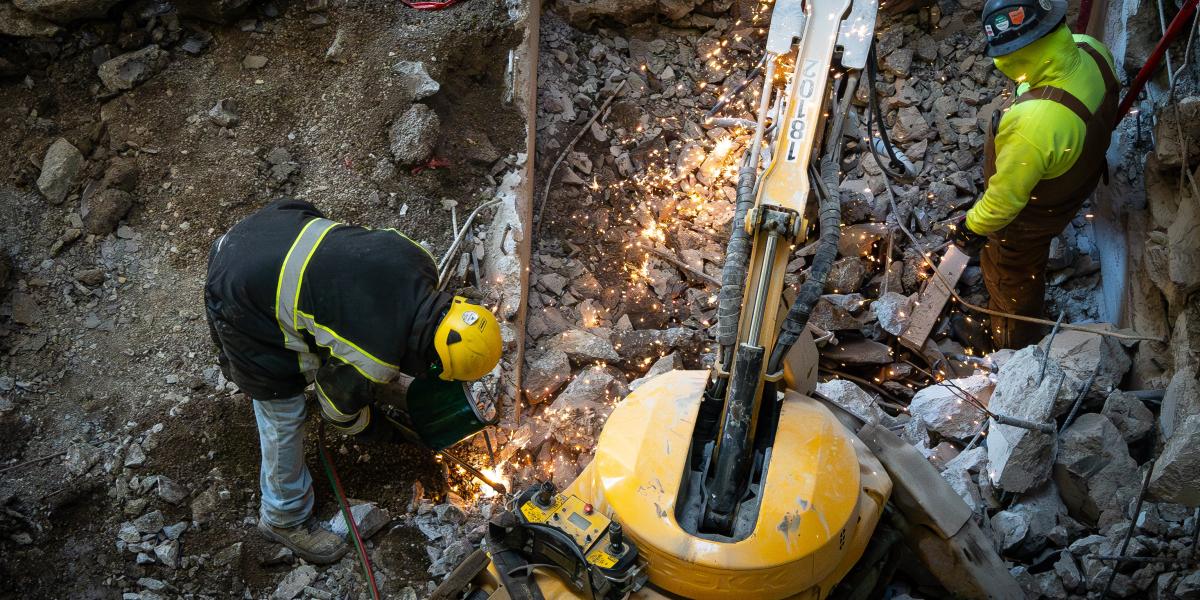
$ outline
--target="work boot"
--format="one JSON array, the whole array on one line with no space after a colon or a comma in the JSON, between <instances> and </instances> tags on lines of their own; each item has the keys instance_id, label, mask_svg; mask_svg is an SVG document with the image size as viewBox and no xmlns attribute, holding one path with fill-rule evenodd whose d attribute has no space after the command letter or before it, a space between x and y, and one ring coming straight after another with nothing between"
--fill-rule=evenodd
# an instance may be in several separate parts
<instances>
[{"instance_id":1,"label":"work boot","mask_svg":"<svg viewBox=\"0 0 1200 600\"><path fill-rule=\"evenodd\" d=\"M302 523L289 528L275 527L260 519L258 525L259 532L267 539L284 545L308 562L321 565L335 562L345 555L349 547L341 537L323 527L323 523L312 515Z\"/></svg>"}]
</instances>

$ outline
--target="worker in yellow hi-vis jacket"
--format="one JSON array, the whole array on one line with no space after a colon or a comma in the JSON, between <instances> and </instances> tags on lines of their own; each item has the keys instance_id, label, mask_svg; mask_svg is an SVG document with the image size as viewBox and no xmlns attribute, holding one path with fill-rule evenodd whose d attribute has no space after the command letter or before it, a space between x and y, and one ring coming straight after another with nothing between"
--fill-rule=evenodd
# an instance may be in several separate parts
<instances>
[{"instance_id":1,"label":"worker in yellow hi-vis jacket","mask_svg":"<svg viewBox=\"0 0 1200 600\"><path fill-rule=\"evenodd\" d=\"M394 422L371 409L371 386L396 380L401 373L414 377L436 377L448 381L473 381L491 372L501 358L502 342L499 324L490 310L438 289L437 267L429 252L394 229L376 230L345 225L326 219L311 203L284 199L271 204L237 224L212 245L205 290L206 312L222 369L253 400L262 454L260 473L261 505L258 528L266 538L282 543L310 562L324 564L338 560L348 550L344 540L321 527L313 512L313 483L304 459L305 390L311 383L323 417L344 433L375 441L407 440Z\"/></svg>"},{"instance_id":2,"label":"worker in yellow hi-vis jacket","mask_svg":"<svg viewBox=\"0 0 1200 600\"><path fill-rule=\"evenodd\" d=\"M1042 318L1045 288L1045 271L1051 242L1075 216L1106 171L1105 157L1118 105L1118 85L1110 52L1096 38L1072 34L1065 24L1066 0L988 0L983 7L982 18L988 53L998 69L1017 84L1013 102L993 117L985 150L986 189L955 233L955 243L974 256L982 249L981 263L992 310ZM1019 348L1037 341L1043 333L1039 325L1007 318L992 317L990 334L996 347Z\"/></svg>"}]
</instances>

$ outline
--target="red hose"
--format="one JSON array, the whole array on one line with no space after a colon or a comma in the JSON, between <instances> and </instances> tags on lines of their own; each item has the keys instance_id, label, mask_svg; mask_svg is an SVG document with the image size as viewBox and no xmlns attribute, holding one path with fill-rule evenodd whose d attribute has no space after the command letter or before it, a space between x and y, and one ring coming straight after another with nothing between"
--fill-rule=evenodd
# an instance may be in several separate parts
<instances>
[{"instance_id":1,"label":"red hose","mask_svg":"<svg viewBox=\"0 0 1200 600\"><path fill-rule=\"evenodd\" d=\"M1156 71L1167 49L1185 28L1188 22L1196 11L1199 0L1186 0L1179 12L1172 20L1163 37L1155 47L1145 64L1139 71L1121 102L1116 117L1115 127L1126 115L1149 79ZM1091 0L1082 1L1090 4Z\"/></svg>"},{"instance_id":2,"label":"red hose","mask_svg":"<svg viewBox=\"0 0 1200 600\"><path fill-rule=\"evenodd\" d=\"M1093 0L1081 0L1079 13L1074 31L1078 33L1085 33L1087 25L1090 19L1090 12L1091 14Z\"/></svg>"},{"instance_id":3,"label":"red hose","mask_svg":"<svg viewBox=\"0 0 1200 600\"><path fill-rule=\"evenodd\" d=\"M361 565L366 575L372 595L373 600L381 600L381 598L366 549L344 493L338 475L326 448L324 442L324 421L319 421L318 444L319 455L332 488L338 501L345 520L348 524L358 552Z\"/></svg>"}]
</instances>

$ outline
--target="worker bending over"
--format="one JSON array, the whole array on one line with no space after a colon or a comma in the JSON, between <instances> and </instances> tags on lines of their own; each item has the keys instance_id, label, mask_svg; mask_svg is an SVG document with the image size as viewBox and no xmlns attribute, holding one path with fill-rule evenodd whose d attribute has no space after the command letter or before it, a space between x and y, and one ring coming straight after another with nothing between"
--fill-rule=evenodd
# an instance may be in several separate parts
<instances>
[{"instance_id":1,"label":"worker bending over","mask_svg":"<svg viewBox=\"0 0 1200 600\"><path fill-rule=\"evenodd\" d=\"M501 355L501 335L494 315L487 309L438 290L437 268L429 252L394 229L376 230L344 225L327 219L309 202L281 199L241 221L214 243L209 258L205 298L208 319L224 374L252 398L261 447L259 531L269 539L282 543L309 562L324 564L338 560L348 549L342 538L321 527L313 511L313 483L304 458L305 390L312 383L323 417L341 431L371 441L401 441L396 425L370 406L371 386L396 380L401 373L416 377L437 377L450 381L473 381L493 370Z\"/></svg>"},{"instance_id":2,"label":"worker bending over","mask_svg":"<svg viewBox=\"0 0 1200 600\"><path fill-rule=\"evenodd\" d=\"M1109 50L1091 36L1072 34L1065 24L1066 0L988 0L981 11L988 52L998 69L1017 84L1014 102L993 117L985 149L985 192L968 212L965 223L957 229L954 242L974 257L980 250L984 282L990 295L989 308L1002 312L1035 317L1043 317L1045 274L1051 241L1063 231L1106 173L1105 155L1116 115L1119 88ZM1008 318L992 317L990 334L996 348L1020 348L1040 340L1043 333L1040 325Z\"/></svg>"}]
</instances>

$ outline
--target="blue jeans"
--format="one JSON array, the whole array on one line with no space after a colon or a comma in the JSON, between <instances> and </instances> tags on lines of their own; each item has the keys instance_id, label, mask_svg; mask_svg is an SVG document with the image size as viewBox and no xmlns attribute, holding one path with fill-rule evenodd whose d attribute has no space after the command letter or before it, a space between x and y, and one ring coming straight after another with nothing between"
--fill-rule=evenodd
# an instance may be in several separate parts
<instances>
[{"instance_id":1,"label":"blue jeans","mask_svg":"<svg viewBox=\"0 0 1200 600\"><path fill-rule=\"evenodd\" d=\"M260 476L260 488L261 496L260 519L269 525L284 528L301 524L312 513L314 498L312 479L305 461L304 446L306 413L305 396L301 395L274 400L254 400L253 404L259 434L261 455Z\"/></svg>"}]
</instances>

